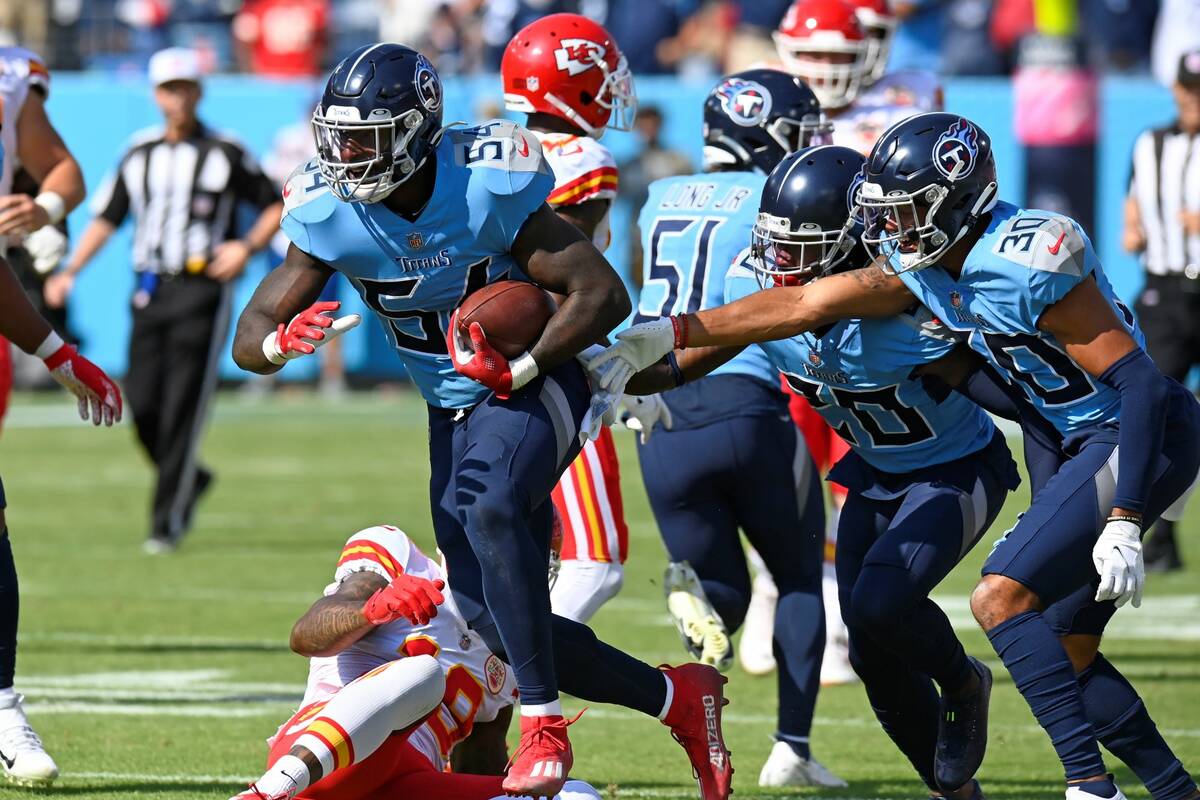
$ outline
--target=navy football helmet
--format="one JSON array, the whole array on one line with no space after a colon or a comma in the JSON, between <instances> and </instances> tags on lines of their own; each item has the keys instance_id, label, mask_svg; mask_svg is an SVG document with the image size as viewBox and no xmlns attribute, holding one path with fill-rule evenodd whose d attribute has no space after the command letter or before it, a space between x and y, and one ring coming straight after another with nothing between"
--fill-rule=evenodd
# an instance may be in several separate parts
<instances>
[{"instance_id":1,"label":"navy football helmet","mask_svg":"<svg viewBox=\"0 0 1200 800\"><path fill-rule=\"evenodd\" d=\"M815 94L800 78L778 70L768 69L752 69L726 76L709 94L704 103L703 124L705 169L729 168L751 170L768 174L785 155L812 145L829 143L833 124L826 120Z\"/></svg>"},{"instance_id":2,"label":"navy football helmet","mask_svg":"<svg viewBox=\"0 0 1200 800\"><path fill-rule=\"evenodd\" d=\"M865 158L857 151L847 147L827 145L809 148L785 157L770 174L763 188L757 219L752 232L751 262L762 286L802 284L844 268L864 266L868 259L859 242L862 226L857 203Z\"/></svg>"},{"instance_id":3,"label":"navy football helmet","mask_svg":"<svg viewBox=\"0 0 1200 800\"><path fill-rule=\"evenodd\" d=\"M867 226L862 240L872 252L886 257L885 269L896 272L922 269L936 262L955 242L962 238L997 201L996 169L989 136L975 124L954 114L938 112L915 115L895 124L880 137L867 160L861 200Z\"/></svg>"},{"instance_id":4,"label":"navy football helmet","mask_svg":"<svg viewBox=\"0 0 1200 800\"><path fill-rule=\"evenodd\" d=\"M320 172L334 195L342 201L379 202L415 173L434 149L442 133L443 86L429 59L410 47L389 42L360 47L340 62L331 73L312 118Z\"/></svg>"}]
</instances>

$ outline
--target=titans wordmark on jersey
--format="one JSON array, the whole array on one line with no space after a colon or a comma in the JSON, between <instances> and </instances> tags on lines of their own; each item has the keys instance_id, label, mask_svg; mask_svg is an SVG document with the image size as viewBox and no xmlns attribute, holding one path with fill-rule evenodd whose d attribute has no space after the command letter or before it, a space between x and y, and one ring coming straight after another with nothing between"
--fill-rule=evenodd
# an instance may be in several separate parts
<instances>
[{"instance_id":1,"label":"titans wordmark on jersey","mask_svg":"<svg viewBox=\"0 0 1200 800\"><path fill-rule=\"evenodd\" d=\"M416 219L407 220L380 204L344 203L329 193L314 159L296 170L285 184L282 230L298 249L344 274L380 320L398 354L428 403L442 408L465 408L479 403L490 390L455 372L444 341L449 314L468 294L484 285L507 278L527 280L508 252L528 216L542 206L554 185L554 176L544 160L540 144L532 134L509 121L494 120L475 127L449 129L435 148L437 171L432 198Z\"/></svg>"},{"instance_id":2,"label":"titans wordmark on jersey","mask_svg":"<svg viewBox=\"0 0 1200 800\"><path fill-rule=\"evenodd\" d=\"M885 319L840 321L824 331L761 344L763 351L785 378L865 461L880 471L900 474L954 460L986 447L995 432L987 413L958 393L952 393L940 403L928 394L920 381L911 377L914 368L945 356L959 341L924 308L916 305L913 310ZM727 272L726 294L729 303L761 290L749 263L749 248Z\"/></svg>"},{"instance_id":3,"label":"titans wordmark on jersey","mask_svg":"<svg viewBox=\"0 0 1200 800\"><path fill-rule=\"evenodd\" d=\"M1091 276L1134 340L1142 347L1145 340L1130 310L1115 296L1089 239L1074 220L1050 212L1021 208L1001 201L993 210L987 230L967 255L960 277L956 281L945 270L935 267L900 274L902 280L948 327L968 333L970 345L993 364L1013 385L1019 387L1042 415L1065 435L1090 425L1119 419L1120 394L1092 377L1074 361L1052 335L1039 329L1037 323L1045 309L1062 299L1077 285Z\"/></svg>"},{"instance_id":4,"label":"titans wordmark on jersey","mask_svg":"<svg viewBox=\"0 0 1200 800\"><path fill-rule=\"evenodd\" d=\"M750 172L717 172L664 178L652 183L638 220L643 251L643 281L635 322L715 307L725 303L725 274L740 250L748 246L766 176ZM760 378L776 386L777 374L758 345L750 347L711 374L742 374Z\"/></svg>"}]
</instances>

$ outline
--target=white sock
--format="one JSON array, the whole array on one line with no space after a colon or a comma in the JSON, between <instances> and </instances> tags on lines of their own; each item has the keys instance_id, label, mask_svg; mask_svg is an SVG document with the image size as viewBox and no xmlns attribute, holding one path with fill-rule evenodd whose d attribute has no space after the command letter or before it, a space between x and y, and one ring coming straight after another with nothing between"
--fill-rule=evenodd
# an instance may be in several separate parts
<instances>
[{"instance_id":1,"label":"white sock","mask_svg":"<svg viewBox=\"0 0 1200 800\"><path fill-rule=\"evenodd\" d=\"M326 704L297 739L292 747L304 747L316 757L321 767L319 778L366 759L394 732L420 721L441 703L445 690L445 675L436 659L426 654L396 660L366 674L341 689Z\"/></svg>"},{"instance_id":2,"label":"white sock","mask_svg":"<svg viewBox=\"0 0 1200 800\"><path fill-rule=\"evenodd\" d=\"M4 689L0 689L0 705L11 705L17 696L15 689L12 686Z\"/></svg>"},{"instance_id":3,"label":"white sock","mask_svg":"<svg viewBox=\"0 0 1200 800\"><path fill-rule=\"evenodd\" d=\"M533 705L522 704L520 709L521 717L527 717L556 716L562 716L562 710L560 701L557 699L549 703Z\"/></svg>"},{"instance_id":4,"label":"white sock","mask_svg":"<svg viewBox=\"0 0 1200 800\"><path fill-rule=\"evenodd\" d=\"M674 697L674 689L672 681L665 671L663 675L666 685L666 691L664 704L657 718L661 721L664 721L668 714L672 705Z\"/></svg>"},{"instance_id":5,"label":"white sock","mask_svg":"<svg viewBox=\"0 0 1200 800\"><path fill-rule=\"evenodd\" d=\"M302 760L289 754L285 754L272 764L268 770L255 784L256 788L268 796L289 793L298 793L309 786L310 774L308 767Z\"/></svg>"}]
</instances>

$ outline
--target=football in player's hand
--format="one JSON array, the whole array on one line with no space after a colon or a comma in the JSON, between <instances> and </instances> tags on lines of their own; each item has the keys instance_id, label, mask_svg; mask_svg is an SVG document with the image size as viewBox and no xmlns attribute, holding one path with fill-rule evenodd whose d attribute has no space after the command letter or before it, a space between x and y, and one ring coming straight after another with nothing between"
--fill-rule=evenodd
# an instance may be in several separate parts
<instances>
[{"instance_id":1,"label":"football in player's hand","mask_svg":"<svg viewBox=\"0 0 1200 800\"><path fill-rule=\"evenodd\" d=\"M490 284L470 294L460 306L457 318L459 336L465 341L470 341L470 327L472 323L479 323L489 343L506 358L512 359L527 351L538 339L556 308L555 302L547 292L528 282L513 280L505 280Z\"/></svg>"}]
</instances>

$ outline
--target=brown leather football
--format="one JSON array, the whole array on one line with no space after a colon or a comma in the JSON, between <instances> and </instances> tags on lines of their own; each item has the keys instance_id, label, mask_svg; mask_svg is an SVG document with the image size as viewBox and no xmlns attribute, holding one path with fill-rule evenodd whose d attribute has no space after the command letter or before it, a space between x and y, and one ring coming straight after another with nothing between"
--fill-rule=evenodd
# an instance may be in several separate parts
<instances>
[{"instance_id":1,"label":"brown leather football","mask_svg":"<svg viewBox=\"0 0 1200 800\"><path fill-rule=\"evenodd\" d=\"M514 280L505 280L490 284L470 294L460 306L458 316L459 334L468 342L470 325L476 321L480 324L489 343L506 358L514 358L527 351L537 341L556 308L554 300L548 293L529 282Z\"/></svg>"}]
</instances>

